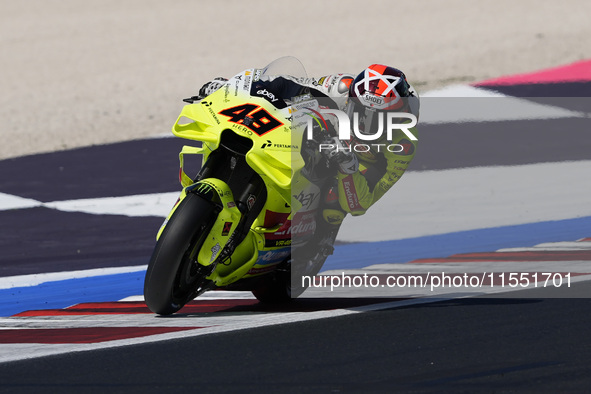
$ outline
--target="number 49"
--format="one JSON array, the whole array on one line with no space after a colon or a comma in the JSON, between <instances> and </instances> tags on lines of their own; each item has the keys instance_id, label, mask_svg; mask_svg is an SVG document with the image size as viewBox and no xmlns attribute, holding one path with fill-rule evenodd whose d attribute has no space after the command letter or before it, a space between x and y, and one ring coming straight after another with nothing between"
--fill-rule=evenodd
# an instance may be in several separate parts
<instances>
[{"instance_id":1,"label":"number 49","mask_svg":"<svg viewBox=\"0 0 591 394\"><path fill-rule=\"evenodd\" d=\"M219 114L229 117L228 121L246 126L248 128L258 135L261 136L284 124L276 119L263 108L254 104L243 104L241 105L225 109L219 112Z\"/></svg>"}]
</instances>

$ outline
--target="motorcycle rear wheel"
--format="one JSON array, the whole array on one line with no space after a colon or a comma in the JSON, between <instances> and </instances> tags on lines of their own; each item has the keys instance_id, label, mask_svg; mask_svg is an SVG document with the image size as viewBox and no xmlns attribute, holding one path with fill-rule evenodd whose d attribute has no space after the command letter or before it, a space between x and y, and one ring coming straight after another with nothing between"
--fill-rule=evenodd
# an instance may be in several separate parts
<instances>
[{"instance_id":1,"label":"motorcycle rear wheel","mask_svg":"<svg viewBox=\"0 0 591 394\"><path fill-rule=\"evenodd\" d=\"M291 280L289 272L281 272L262 285L252 290L253 295L261 302L271 304L284 303L292 301L292 297Z\"/></svg>"},{"instance_id":2,"label":"motorcycle rear wheel","mask_svg":"<svg viewBox=\"0 0 591 394\"><path fill-rule=\"evenodd\" d=\"M207 283L206 277L210 274L211 268L200 265L197 261L197 256L217 216L213 203L193 194L189 194L181 202L167 224L157 243L149 263L144 284L144 296L146 304L152 312L162 315L170 315L181 309L184 305L195 297L200 288Z\"/></svg>"},{"instance_id":3,"label":"motorcycle rear wheel","mask_svg":"<svg viewBox=\"0 0 591 394\"><path fill-rule=\"evenodd\" d=\"M275 304L287 303L292 301L303 293L307 289L300 287L292 287L291 267L291 263L284 269L276 271L275 274L264 283L251 291L256 298L262 303Z\"/></svg>"}]
</instances>

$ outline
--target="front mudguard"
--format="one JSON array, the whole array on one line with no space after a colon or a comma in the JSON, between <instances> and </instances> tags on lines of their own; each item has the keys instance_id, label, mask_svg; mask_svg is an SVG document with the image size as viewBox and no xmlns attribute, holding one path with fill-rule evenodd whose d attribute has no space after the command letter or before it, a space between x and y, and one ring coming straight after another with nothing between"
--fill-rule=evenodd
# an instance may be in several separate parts
<instances>
[{"instance_id":1,"label":"front mudguard","mask_svg":"<svg viewBox=\"0 0 591 394\"><path fill-rule=\"evenodd\" d=\"M217 217L199 252L197 260L202 266L209 266L214 262L226 245L232 236L242 216L234 201L232 192L227 184L223 180L212 178L208 178L189 185L182 190L178 200L161 227L157 235L157 239L159 239L170 219L174 214L181 201L188 195L192 193L212 202L219 210Z\"/></svg>"}]
</instances>

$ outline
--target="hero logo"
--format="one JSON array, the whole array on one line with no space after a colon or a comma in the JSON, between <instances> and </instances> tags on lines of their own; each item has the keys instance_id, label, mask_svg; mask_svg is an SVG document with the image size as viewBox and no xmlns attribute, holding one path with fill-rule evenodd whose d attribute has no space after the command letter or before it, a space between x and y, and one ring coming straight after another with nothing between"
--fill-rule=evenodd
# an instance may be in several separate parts
<instances>
[{"instance_id":1,"label":"hero logo","mask_svg":"<svg viewBox=\"0 0 591 394\"><path fill-rule=\"evenodd\" d=\"M270 92L265 89L262 89L257 91L257 94L263 96L267 97L273 103L277 101L279 101L278 100L273 93Z\"/></svg>"}]
</instances>

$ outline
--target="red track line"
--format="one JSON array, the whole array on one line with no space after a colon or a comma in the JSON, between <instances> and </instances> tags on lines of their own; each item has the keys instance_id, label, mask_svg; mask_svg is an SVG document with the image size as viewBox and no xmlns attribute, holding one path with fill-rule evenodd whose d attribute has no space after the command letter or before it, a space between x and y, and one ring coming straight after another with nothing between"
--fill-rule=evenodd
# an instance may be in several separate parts
<instances>
[{"instance_id":1,"label":"red track line","mask_svg":"<svg viewBox=\"0 0 591 394\"><path fill-rule=\"evenodd\" d=\"M503 252L495 252L473 253L457 254L442 258L427 258L414 260L410 263L421 263L454 262L475 262L498 261L526 262L543 261L575 261L580 260L587 261L591 261L591 250L583 250L581 251L543 251Z\"/></svg>"},{"instance_id":2,"label":"red track line","mask_svg":"<svg viewBox=\"0 0 591 394\"><path fill-rule=\"evenodd\" d=\"M476 83L474 86L514 85L529 84L559 83L578 82L584 82L591 81L591 60L584 60L571 64L529 73L519 74L496 78Z\"/></svg>"},{"instance_id":3,"label":"red track line","mask_svg":"<svg viewBox=\"0 0 591 394\"><path fill-rule=\"evenodd\" d=\"M29 343L52 344L94 343L148 336L153 335L188 330L203 328L204 327L87 327L83 328L32 329L0 330L0 344Z\"/></svg>"}]
</instances>

